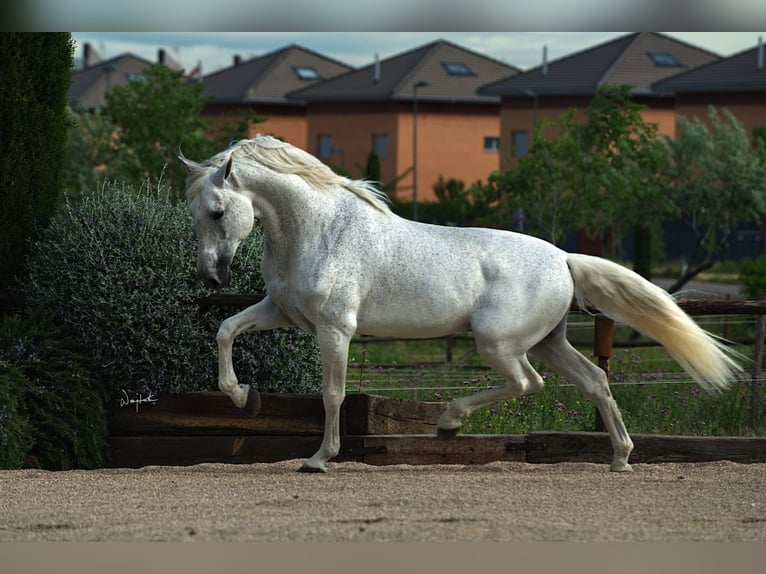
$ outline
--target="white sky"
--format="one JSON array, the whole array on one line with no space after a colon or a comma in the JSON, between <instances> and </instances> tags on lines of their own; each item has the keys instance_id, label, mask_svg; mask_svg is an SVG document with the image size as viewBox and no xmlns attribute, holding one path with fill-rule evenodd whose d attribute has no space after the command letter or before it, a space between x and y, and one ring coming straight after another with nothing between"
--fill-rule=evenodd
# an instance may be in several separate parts
<instances>
[{"instance_id":1,"label":"white sky","mask_svg":"<svg viewBox=\"0 0 766 574\"><path fill-rule=\"evenodd\" d=\"M158 48L163 48L188 71L202 61L203 75L232 64L233 57L236 53L246 59L279 49L289 44L297 44L356 67L372 64L376 53L383 59L441 38L515 66L525 69L541 64L543 46L547 46L548 59L551 61L620 36L626 32L334 32L74 32L73 37L77 44L76 58L81 56L83 43L88 41L105 60L128 51L151 61L156 61ZM670 36L724 56L728 56L756 45L760 36L766 38L766 32L666 32Z\"/></svg>"}]
</instances>

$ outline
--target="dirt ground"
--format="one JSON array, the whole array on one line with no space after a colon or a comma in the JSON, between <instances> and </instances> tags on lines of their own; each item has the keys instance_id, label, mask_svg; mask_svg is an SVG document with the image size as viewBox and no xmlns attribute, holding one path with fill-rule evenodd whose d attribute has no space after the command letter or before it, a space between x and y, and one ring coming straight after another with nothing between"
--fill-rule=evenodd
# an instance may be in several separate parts
<instances>
[{"instance_id":1,"label":"dirt ground","mask_svg":"<svg viewBox=\"0 0 766 574\"><path fill-rule=\"evenodd\" d=\"M609 473L607 464L569 463L541 465L503 461L484 465L374 466L351 462L331 463L328 475L296 473L300 460L247 465L206 464L189 467L156 467L60 472L34 470L0 471L0 541L244 541L281 542L406 541L410 542L483 541L766 541L766 464L747 465L724 462L693 464L638 464L630 474Z\"/></svg>"}]
</instances>

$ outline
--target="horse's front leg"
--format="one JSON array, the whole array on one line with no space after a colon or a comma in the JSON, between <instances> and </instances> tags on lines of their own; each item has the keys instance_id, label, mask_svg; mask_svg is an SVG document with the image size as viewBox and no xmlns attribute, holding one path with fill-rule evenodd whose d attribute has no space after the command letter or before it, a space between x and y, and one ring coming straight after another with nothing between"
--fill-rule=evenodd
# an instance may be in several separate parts
<instances>
[{"instance_id":1,"label":"horse's front leg","mask_svg":"<svg viewBox=\"0 0 766 574\"><path fill-rule=\"evenodd\" d=\"M235 405L240 408L247 407L249 414L256 415L260 407L260 400L258 390L247 385L239 385L234 370L232 360L232 351L234 340L241 334L249 331L268 330L293 326L293 324L274 303L267 295L262 301L223 321L218 331L216 338L219 355L219 389L231 398Z\"/></svg>"},{"instance_id":2,"label":"horse's front leg","mask_svg":"<svg viewBox=\"0 0 766 574\"><path fill-rule=\"evenodd\" d=\"M340 409L345 396L345 384L349 344L353 333L333 327L317 329L317 336L321 354L322 372L322 396L325 414L324 435L319 449L312 457L305 461L299 471L304 472L327 472L326 463L340 452Z\"/></svg>"}]
</instances>

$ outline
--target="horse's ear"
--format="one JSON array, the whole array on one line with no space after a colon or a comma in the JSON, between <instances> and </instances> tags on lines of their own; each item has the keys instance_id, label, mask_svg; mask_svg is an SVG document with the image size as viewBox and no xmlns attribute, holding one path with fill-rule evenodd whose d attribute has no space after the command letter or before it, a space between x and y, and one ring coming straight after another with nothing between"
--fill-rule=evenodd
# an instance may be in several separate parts
<instances>
[{"instance_id":1,"label":"horse's ear","mask_svg":"<svg viewBox=\"0 0 766 574\"><path fill-rule=\"evenodd\" d=\"M213 184L217 187L222 187L225 181L229 176L231 172L232 166L232 158L229 158L227 162L216 170L216 172L211 176L211 180Z\"/></svg>"},{"instance_id":2,"label":"horse's ear","mask_svg":"<svg viewBox=\"0 0 766 574\"><path fill-rule=\"evenodd\" d=\"M200 166L197 163L187 159L183 154L179 154L178 158L181 162L188 173L196 173L200 170Z\"/></svg>"}]
</instances>

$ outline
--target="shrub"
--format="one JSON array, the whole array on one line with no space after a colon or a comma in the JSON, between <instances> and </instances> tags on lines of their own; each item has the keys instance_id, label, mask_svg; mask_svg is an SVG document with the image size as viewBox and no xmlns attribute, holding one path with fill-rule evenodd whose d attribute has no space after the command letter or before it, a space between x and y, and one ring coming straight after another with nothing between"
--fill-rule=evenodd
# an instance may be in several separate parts
<instances>
[{"instance_id":1,"label":"shrub","mask_svg":"<svg viewBox=\"0 0 766 574\"><path fill-rule=\"evenodd\" d=\"M762 256L756 259L747 259L742 261L741 265L740 278L746 298L750 300L759 300L764 292L766 294L766 256Z\"/></svg>"},{"instance_id":2,"label":"shrub","mask_svg":"<svg viewBox=\"0 0 766 574\"><path fill-rule=\"evenodd\" d=\"M56 209L62 184L62 172L67 133L66 99L71 80L73 57L73 43L70 33L5 33L0 34L0 76L2 83L0 90L0 182L0 290L14 284L22 269L23 255L36 228L45 226Z\"/></svg>"},{"instance_id":3,"label":"shrub","mask_svg":"<svg viewBox=\"0 0 766 574\"><path fill-rule=\"evenodd\" d=\"M110 401L117 401L126 394L143 396L214 389L217 382L217 350L214 336L221 321L232 310L217 310L199 314L193 301L206 294L196 274L196 244L192 222L185 205L173 205L166 188L146 186L137 191L123 185L109 183L83 197L79 204L66 203L39 241L33 244L25 290L28 305L57 319L91 350L95 376L100 380ZM238 338L233 362L240 381L250 383L265 392L317 392L320 382L320 362L314 337L297 330L278 332L260 332ZM259 272L262 240L258 227L248 241L242 243L234 262L232 292L263 292L264 286Z\"/></svg>"},{"instance_id":4,"label":"shrub","mask_svg":"<svg viewBox=\"0 0 766 574\"><path fill-rule=\"evenodd\" d=\"M23 392L27 381L16 365L0 358L0 469L12 469L19 468L22 464L33 443L31 424L23 406Z\"/></svg>"},{"instance_id":5,"label":"shrub","mask_svg":"<svg viewBox=\"0 0 766 574\"><path fill-rule=\"evenodd\" d=\"M52 470L65 470L73 468L97 468L103 464L106 444L107 428L103 397L87 367L88 361L83 348L71 340L67 333L47 320L12 317L4 322L0 331L0 428L0 438L3 448L0 452L0 468L18 468L27 457L33 457L41 467Z\"/></svg>"}]
</instances>

